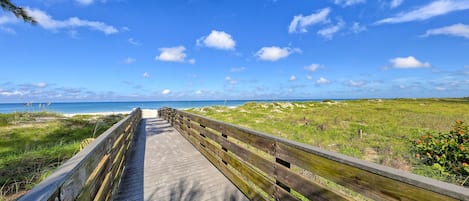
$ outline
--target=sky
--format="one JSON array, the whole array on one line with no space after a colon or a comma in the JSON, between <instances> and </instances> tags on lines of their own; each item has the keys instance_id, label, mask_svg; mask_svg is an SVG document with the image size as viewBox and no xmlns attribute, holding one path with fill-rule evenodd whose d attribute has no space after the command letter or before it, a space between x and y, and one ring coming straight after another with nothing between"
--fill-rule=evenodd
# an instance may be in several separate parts
<instances>
[{"instance_id":1,"label":"sky","mask_svg":"<svg viewBox=\"0 0 469 201\"><path fill-rule=\"evenodd\" d=\"M11 0L17 5L24 8L39 24L33 25L21 21L8 12L0 10L0 102L140 101L183 100L306 99L399 98L442 97L460 97L469 96L469 0L438 0L424 1L396 0L222 0L170 0L148 1L112 0Z\"/></svg>"}]
</instances>

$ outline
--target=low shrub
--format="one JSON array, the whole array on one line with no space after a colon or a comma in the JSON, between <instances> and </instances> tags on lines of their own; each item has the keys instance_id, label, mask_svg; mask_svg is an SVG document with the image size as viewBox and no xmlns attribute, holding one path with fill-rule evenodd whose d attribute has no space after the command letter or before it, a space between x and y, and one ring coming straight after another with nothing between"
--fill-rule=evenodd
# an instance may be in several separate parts
<instances>
[{"instance_id":1,"label":"low shrub","mask_svg":"<svg viewBox=\"0 0 469 201\"><path fill-rule=\"evenodd\" d=\"M462 181L462 185L469 185L466 178L469 178L469 126L465 125L462 121L458 120L455 123L451 131L447 133L431 134L424 135L414 141L414 144L416 153L415 155L418 160L424 164L430 166L435 170L447 175L455 175L458 179L456 180Z\"/></svg>"}]
</instances>

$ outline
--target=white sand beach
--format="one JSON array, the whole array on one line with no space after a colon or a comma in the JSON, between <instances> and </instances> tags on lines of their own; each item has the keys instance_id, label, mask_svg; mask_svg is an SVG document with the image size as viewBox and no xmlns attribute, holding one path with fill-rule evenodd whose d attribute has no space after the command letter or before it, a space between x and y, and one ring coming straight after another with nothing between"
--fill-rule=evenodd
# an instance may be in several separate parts
<instances>
[{"instance_id":1,"label":"white sand beach","mask_svg":"<svg viewBox=\"0 0 469 201\"><path fill-rule=\"evenodd\" d=\"M133 111L112 111L108 112L100 112L82 113L72 113L62 114L67 117L71 117L77 115L101 115L106 116L104 115L122 114L128 114ZM156 117L158 112L158 110L154 109L142 109L143 117L144 118L152 117Z\"/></svg>"},{"instance_id":2,"label":"white sand beach","mask_svg":"<svg viewBox=\"0 0 469 201\"><path fill-rule=\"evenodd\" d=\"M67 117L71 117L77 115L104 115L102 116L106 115L121 114L128 114L132 111L121 111L117 112L99 112L85 113L87 112L83 113L72 113L62 114Z\"/></svg>"}]
</instances>

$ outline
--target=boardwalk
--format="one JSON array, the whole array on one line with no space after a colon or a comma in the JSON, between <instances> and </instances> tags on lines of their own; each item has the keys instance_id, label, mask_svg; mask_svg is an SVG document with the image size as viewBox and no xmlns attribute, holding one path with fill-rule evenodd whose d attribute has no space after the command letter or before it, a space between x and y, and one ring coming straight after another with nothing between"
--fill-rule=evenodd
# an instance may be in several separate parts
<instances>
[{"instance_id":1,"label":"boardwalk","mask_svg":"<svg viewBox=\"0 0 469 201\"><path fill-rule=\"evenodd\" d=\"M144 118L141 123L137 137L127 165L117 197L117 200L194 200L247 200L243 194L225 177L184 138L164 120L154 117L157 115L144 110Z\"/></svg>"}]
</instances>

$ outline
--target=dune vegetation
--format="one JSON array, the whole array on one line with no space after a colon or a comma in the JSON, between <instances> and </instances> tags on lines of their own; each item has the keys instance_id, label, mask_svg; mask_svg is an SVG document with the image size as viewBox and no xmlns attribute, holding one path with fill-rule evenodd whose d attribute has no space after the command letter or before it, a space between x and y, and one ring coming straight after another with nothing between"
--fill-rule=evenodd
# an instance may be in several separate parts
<instances>
[{"instance_id":1,"label":"dune vegetation","mask_svg":"<svg viewBox=\"0 0 469 201\"><path fill-rule=\"evenodd\" d=\"M21 195L52 173L56 168L79 151L81 142L86 141L86 139L95 138L121 119L123 115L98 116L84 115L76 115L72 117L66 117L59 114L43 112L37 113L22 113L0 114L0 200L11 200Z\"/></svg>"},{"instance_id":2,"label":"dune vegetation","mask_svg":"<svg viewBox=\"0 0 469 201\"><path fill-rule=\"evenodd\" d=\"M465 122L469 122L469 98L453 99L381 99L338 101L325 100L321 102L282 102L248 103L235 108L217 106L191 109L187 111L231 123L277 136L304 143L376 163L461 185L468 185L469 168L467 164L469 160L469 134ZM438 148L434 146L435 141L430 139L439 139L438 142L453 143ZM452 149L458 149L457 154L459 158L455 159L448 158L454 156ZM445 156L447 160L438 159ZM447 136L441 139L437 136Z\"/></svg>"}]
</instances>

